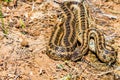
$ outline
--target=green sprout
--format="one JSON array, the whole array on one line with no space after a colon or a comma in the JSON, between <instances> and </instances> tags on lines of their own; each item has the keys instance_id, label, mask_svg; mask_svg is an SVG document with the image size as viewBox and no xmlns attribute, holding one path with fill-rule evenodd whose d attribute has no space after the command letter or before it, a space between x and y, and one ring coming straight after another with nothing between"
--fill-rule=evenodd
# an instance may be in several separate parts
<instances>
[{"instance_id":1,"label":"green sprout","mask_svg":"<svg viewBox=\"0 0 120 80\"><path fill-rule=\"evenodd\" d=\"M11 2L13 0L4 0L4 2Z\"/></svg>"},{"instance_id":2,"label":"green sprout","mask_svg":"<svg viewBox=\"0 0 120 80\"><path fill-rule=\"evenodd\" d=\"M73 77L69 74L60 79L61 80L71 80L72 78Z\"/></svg>"},{"instance_id":3,"label":"green sprout","mask_svg":"<svg viewBox=\"0 0 120 80\"><path fill-rule=\"evenodd\" d=\"M23 20L20 18L20 25L23 30L26 26Z\"/></svg>"}]
</instances>

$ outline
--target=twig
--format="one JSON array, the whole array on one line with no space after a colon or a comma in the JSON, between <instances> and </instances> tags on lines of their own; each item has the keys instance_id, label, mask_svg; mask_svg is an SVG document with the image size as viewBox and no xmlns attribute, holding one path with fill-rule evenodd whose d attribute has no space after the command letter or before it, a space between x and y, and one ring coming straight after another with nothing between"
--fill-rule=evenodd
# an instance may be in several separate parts
<instances>
[{"instance_id":1,"label":"twig","mask_svg":"<svg viewBox=\"0 0 120 80\"><path fill-rule=\"evenodd\" d=\"M101 15L111 18L117 19L119 17L108 14L105 14L105 13Z\"/></svg>"}]
</instances>

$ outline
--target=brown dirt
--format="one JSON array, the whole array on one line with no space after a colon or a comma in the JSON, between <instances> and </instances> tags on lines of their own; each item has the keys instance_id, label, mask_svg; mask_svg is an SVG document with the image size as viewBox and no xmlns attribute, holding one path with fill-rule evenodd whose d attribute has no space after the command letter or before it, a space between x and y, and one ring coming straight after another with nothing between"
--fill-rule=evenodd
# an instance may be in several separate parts
<instances>
[{"instance_id":1,"label":"brown dirt","mask_svg":"<svg viewBox=\"0 0 120 80\"><path fill-rule=\"evenodd\" d=\"M87 55L83 57L82 61L75 62L65 61L56 61L49 58L45 53L46 47L50 37L52 31L54 27L57 22L57 14L60 9L59 5L55 4L52 0L38 0L34 1L30 0L17 0L17 6L15 2L12 2L8 3L1 1L0 1L2 8L1 10L3 14L3 18L0 18L0 71L0 80L119 80L120 78L120 25L120 7L119 0L86 0L89 1L89 6L91 11L91 15L94 17L95 21L92 23L96 25L96 27L106 34L105 35L106 42L113 46L118 52L117 60L115 64L112 66L99 62L95 56L95 55L90 53ZM58 0L59 2L64 1L62 0ZM5 30L7 34L3 33ZM2 26L4 23L4 29Z\"/></svg>"}]
</instances>

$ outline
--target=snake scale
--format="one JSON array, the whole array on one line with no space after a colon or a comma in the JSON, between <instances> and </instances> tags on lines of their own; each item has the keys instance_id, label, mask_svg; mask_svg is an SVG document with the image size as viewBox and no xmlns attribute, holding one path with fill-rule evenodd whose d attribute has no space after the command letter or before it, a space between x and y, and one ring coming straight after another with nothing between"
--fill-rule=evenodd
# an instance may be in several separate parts
<instances>
[{"instance_id":1,"label":"snake scale","mask_svg":"<svg viewBox=\"0 0 120 80\"><path fill-rule=\"evenodd\" d=\"M76 61L82 58L89 50L95 53L98 59L102 62L110 64L114 63L116 61L117 53L114 48L109 45L108 46L105 42L104 34L99 30L95 28L91 28L89 24L90 24L89 20L89 12L87 8L84 3L84 1L79 2L75 1L65 1L60 3L56 1L53 1L58 4L59 4L60 8L62 9L64 13L60 14L60 16L61 22L58 22L56 25L49 41L49 43L47 47L47 51L46 54L51 58L55 60L67 60ZM94 45L92 45L96 48L93 50L91 49L90 42L91 39L95 40L94 41ZM95 27L92 25L91 25L91 26Z\"/></svg>"}]
</instances>

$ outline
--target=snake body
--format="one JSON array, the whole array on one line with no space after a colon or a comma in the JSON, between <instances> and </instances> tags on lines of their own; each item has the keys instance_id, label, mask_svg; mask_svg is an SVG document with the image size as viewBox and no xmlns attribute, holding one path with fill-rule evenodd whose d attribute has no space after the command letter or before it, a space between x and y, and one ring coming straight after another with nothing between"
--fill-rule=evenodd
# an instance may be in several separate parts
<instances>
[{"instance_id":1,"label":"snake body","mask_svg":"<svg viewBox=\"0 0 120 80\"><path fill-rule=\"evenodd\" d=\"M61 22L60 22L57 24L56 25L50 39L49 44L47 47L47 52L46 54L51 58L57 60L69 60L76 61L82 58L89 50L93 51L101 62L108 63L110 64L116 61L117 53L111 46L107 45L106 45L105 41L104 34L97 29L90 28L88 19L89 17L88 11L84 3L84 1L80 2L72 1L67 1L60 3L55 1L55 3L59 4L61 8L64 12L65 13L60 15L62 19ZM90 39L93 39L95 43L93 46L95 47L95 50L92 50L90 44Z\"/></svg>"}]
</instances>

